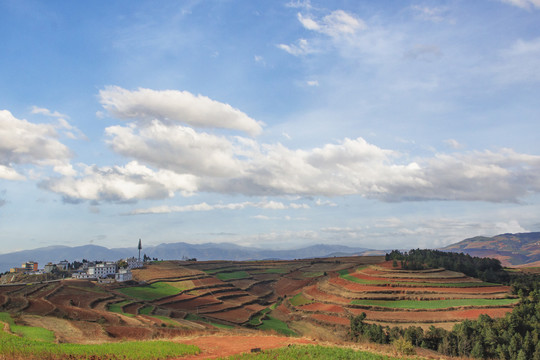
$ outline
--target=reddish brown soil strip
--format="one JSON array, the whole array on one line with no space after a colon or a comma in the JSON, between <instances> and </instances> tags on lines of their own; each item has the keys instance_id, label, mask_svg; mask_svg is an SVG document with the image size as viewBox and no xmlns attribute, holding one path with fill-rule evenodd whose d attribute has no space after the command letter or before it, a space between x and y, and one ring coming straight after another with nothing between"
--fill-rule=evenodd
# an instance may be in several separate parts
<instances>
[{"instance_id":1,"label":"reddish brown soil strip","mask_svg":"<svg viewBox=\"0 0 540 360\"><path fill-rule=\"evenodd\" d=\"M318 303L313 303L311 304L310 304L299 307L302 311L315 312L319 311L322 312L334 313L339 314L344 314L346 310L342 307L337 305Z\"/></svg>"},{"instance_id":2,"label":"reddish brown soil strip","mask_svg":"<svg viewBox=\"0 0 540 360\"><path fill-rule=\"evenodd\" d=\"M251 349L258 348L264 350L285 347L291 344L315 344L315 342L307 339L275 336L205 336L192 339L180 340L179 343L197 345L201 350L201 354L193 356L179 358L178 360L207 359L212 359L230 356L243 353L249 353Z\"/></svg>"},{"instance_id":3,"label":"reddish brown soil strip","mask_svg":"<svg viewBox=\"0 0 540 360\"><path fill-rule=\"evenodd\" d=\"M325 292L320 290L316 285L311 286L307 287L303 290L303 293L317 300L331 302L339 304L350 304L351 300L346 298L331 294Z\"/></svg>"},{"instance_id":4,"label":"reddish brown soil strip","mask_svg":"<svg viewBox=\"0 0 540 360\"><path fill-rule=\"evenodd\" d=\"M341 278L333 278L329 280L330 283L350 291L355 292L383 291L387 290L398 291L412 291L416 290L422 292L451 293L493 294L510 291L510 287L506 286L471 287L428 287L430 286L414 287L393 286L385 285L379 286L369 285L365 285L351 282Z\"/></svg>"},{"instance_id":5,"label":"reddish brown soil strip","mask_svg":"<svg viewBox=\"0 0 540 360\"><path fill-rule=\"evenodd\" d=\"M180 310L192 311L197 309L203 307L216 304L221 304L222 302L211 296L203 297L195 298L185 301L175 302L164 304L163 306L171 309Z\"/></svg>"},{"instance_id":6,"label":"reddish brown soil strip","mask_svg":"<svg viewBox=\"0 0 540 360\"><path fill-rule=\"evenodd\" d=\"M24 311L27 313L31 314L40 315L42 316L47 314L55 309L54 305L43 299L30 299L29 302L30 302L29 307Z\"/></svg>"},{"instance_id":7,"label":"reddish brown soil strip","mask_svg":"<svg viewBox=\"0 0 540 360\"><path fill-rule=\"evenodd\" d=\"M352 314L357 315L365 312L368 320L374 320L400 322L436 322L470 320L475 319L481 314L486 314L493 318L503 317L507 312L511 312L513 308L490 308L486 309L455 310L447 311L419 311L415 312L411 311L377 311L358 309L348 309Z\"/></svg>"},{"instance_id":8,"label":"reddish brown soil strip","mask_svg":"<svg viewBox=\"0 0 540 360\"><path fill-rule=\"evenodd\" d=\"M211 317L217 319L223 320L238 324L241 324L249 320L251 316L252 316L259 311L252 308L244 307L245 308L240 308L227 311L216 313L208 314L205 316Z\"/></svg>"},{"instance_id":9,"label":"reddish brown soil strip","mask_svg":"<svg viewBox=\"0 0 540 360\"><path fill-rule=\"evenodd\" d=\"M278 296L289 295L293 294L297 292L308 284L310 283L311 279L292 279L281 277L274 285L275 292Z\"/></svg>"},{"instance_id":10,"label":"reddish brown soil strip","mask_svg":"<svg viewBox=\"0 0 540 360\"><path fill-rule=\"evenodd\" d=\"M350 325L350 320L347 318L337 316L322 314L313 314L309 317L316 320L326 323L343 325L348 326Z\"/></svg>"}]
</instances>

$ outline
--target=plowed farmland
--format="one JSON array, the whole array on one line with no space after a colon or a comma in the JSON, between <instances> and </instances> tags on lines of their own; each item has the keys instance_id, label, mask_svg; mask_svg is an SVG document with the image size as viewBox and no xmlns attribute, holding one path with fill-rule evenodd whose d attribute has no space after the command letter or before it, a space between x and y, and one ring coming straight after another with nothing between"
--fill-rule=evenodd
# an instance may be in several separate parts
<instances>
[{"instance_id":1,"label":"plowed farmland","mask_svg":"<svg viewBox=\"0 0 540 360\"><path fill-rule=\"evenodd\" d=\"M225 261L192 262L186 261L168 261L146 264L144 268L133 270L133 281L126 283L103 284L85 280L65 280L47 283L0 287L0 312L9 312L22 325L37 324L54 332L58 342L89 342L82 334L95 333L99 340L149 339L221 332L230 328L249 332L259 330L288 335L305 335L325 339L334 339L345 334L351 316L366 313L366 321L388 325L413 324L424 325L444 323L450 325L465 319L476 319L481 313L500 318L511 310L517 300L511 297L509 287L486 283L459 273L440 269L425 271L406 271L394 268L381 257L344 257L337 258L284 261L229 262Z\"/></svg>"}]
</instances>

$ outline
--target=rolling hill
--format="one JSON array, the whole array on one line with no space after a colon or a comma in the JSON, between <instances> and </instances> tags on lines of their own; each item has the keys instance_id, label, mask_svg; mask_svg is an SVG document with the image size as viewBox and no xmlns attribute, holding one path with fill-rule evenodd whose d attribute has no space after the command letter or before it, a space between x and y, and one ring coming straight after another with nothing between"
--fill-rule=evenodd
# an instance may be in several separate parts
<instances>
[{"instance_id":1,"label":"rolling hill","mask_svg":"<svg viewBox=\"0 0 540 360\"><path fill-rule=\"evenodd\" d=\"M530 264L531 266L540 261L540 232L529 232L531 233L503 234L490 237L479 236L467 239L443 248L444 251L461 252L466 253L472 256L483 257L489 257L499 259L504 266L513 266Z\"/></svg>"}]
</instances>

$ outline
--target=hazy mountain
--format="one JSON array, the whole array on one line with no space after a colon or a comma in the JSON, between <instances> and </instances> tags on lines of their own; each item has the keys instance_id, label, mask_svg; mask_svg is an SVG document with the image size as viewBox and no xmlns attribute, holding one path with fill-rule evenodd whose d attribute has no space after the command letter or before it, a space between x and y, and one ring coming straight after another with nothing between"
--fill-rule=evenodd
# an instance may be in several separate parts
<instances>
[{"instance_id":1,"label":"hazy mountain","mask_svg":"<svg viewBox=\"0 0 540 360\"><path fill-rule=\"evenodd\" d=\"M187 258L196 258L201 261L208 260L249 260L280 259L284 260L319 257L354 255L360 255L369 249L361 248L355 248L337 245L326 245L322 244L291 250L271 250L241 246L229 243L215 243L193 244L178 242L146 247L143 242L143 248L141 252L141 257L145 254L150 257L167 260ZM13 267L20 267L23 262L30 261L38 261L40 269L48 262L56 263L62 260L74 261L89 260L115 260L138 255L136 244L131 248L117 248L109 249L101 246L89 245L75 247L61 246L53 246L4 254L0 254L0 272L6 271Z\"/></svg>"},{"instance_id":2,"label":"hazy mountain","mask_svg":"<svg viewBox=\"0 0 540 360\"><path fill-rule=\"evenodd\" d=\"M461 252L480 257L490 257L499 259L504 266L511 266L529 264L540 261L540 232L533 232L529 233L503 234L491 237L487 237L479 236L467 239L443 248L442 250L456 252Z\"/></svg>"}]
</instances>

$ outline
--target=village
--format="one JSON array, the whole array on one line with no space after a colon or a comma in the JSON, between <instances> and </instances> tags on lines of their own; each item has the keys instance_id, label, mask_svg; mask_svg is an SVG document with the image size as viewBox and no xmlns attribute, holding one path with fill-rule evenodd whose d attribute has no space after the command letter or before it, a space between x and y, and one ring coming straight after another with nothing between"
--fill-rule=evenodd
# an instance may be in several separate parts
<instances>
[{"instance_id":1,"label":"village","mask_svg":"<svg viewBox=\"0 0 540 360\"><path fill-rule=\"evenodd\" d=\"M20 267L11 268L4 276L10 276L14 277L19 274L30 275L37 275L50 274L59 276L63 278L70 276L75 279L84 279L98 281L102 283L119 282L123 282L132 280L132 269L144 267L144 261L140 258L140 252L142 248L141 240L139 239L138 249L139 253L139 258L132 257L113 261L90 261L86 260L70 262L66 260L60 261L56 263L48 262L43 268L39 269L39 263L35 261L29 261L22 263ZM144 259L147 258L145 254Z\"/></svg>"}]
</instances>

